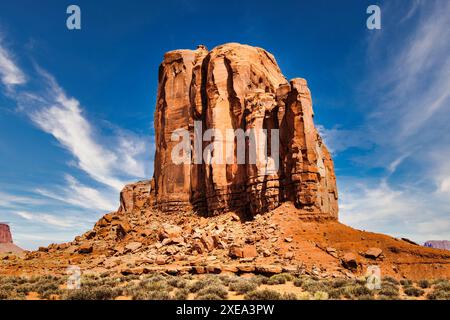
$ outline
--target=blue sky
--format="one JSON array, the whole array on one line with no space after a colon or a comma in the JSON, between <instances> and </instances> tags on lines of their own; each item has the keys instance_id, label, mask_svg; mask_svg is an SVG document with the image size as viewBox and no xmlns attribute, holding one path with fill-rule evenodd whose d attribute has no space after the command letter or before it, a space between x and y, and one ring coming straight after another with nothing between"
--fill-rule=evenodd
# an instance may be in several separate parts
<instances>
[{"instance_id":1,"label":"blue sky","mask_svg":"<svg viewBox=\"0 0 450 320\"><path fill-rule=\"evenodd\" d=\"M101 215L117 208L119 191L124 184L151 177L153 169L153 115L156 96L158 66L166 51L181 48L195 48L199 43L211 48L226 42L238 42L262 47L274 54L285 76L306 78L312 91L316 121L334 157L340 195L341 221L357 228L410 238L420 242L431 239L450 239L450 126L450 2L437 0L349 1L230 1L224 2L192 0L174 1L36 1L19 0L0 3L0 221L10 221L17 244L29 249L55 242L68 241L90 228ZM79 4L82 14L82 30L70 31L66 28L66 7L71 4ZM381 6L382 30L368 30L366 9L371 3Z\"/></svg>"}]
</instances>

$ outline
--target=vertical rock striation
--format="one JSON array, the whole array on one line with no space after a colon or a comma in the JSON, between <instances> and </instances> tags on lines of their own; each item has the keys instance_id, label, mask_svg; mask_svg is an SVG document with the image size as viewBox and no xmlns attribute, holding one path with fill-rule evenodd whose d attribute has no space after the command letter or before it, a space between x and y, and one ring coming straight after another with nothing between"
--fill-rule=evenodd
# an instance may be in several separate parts
<instances>
[{"instance_id":1,"label":"vertical rock striation","mask_svg":"<svg viewBox=\"0 0 450 320\"><path fill-rule=\"evenodd\" d=\"M192 209L205 214L213 215L228 211L238 211L253 215L271 210L279 206L282 202L291 201L305 213L326 215L337 220L338 213L336 184L332 159L314 125L311 95L305 79L286 80L272 55L263 49L234 43L218 46L209 53L203 45L194 50L176 50L166 54L159 70L159 84L155 115L156 149L153 191L156 206L161 210L169 212L184 209ZM179 141L172 141L172 133L181 129L188 133L190 148L186 154L190 161L175 164L171 155ZM249 142L250 136L243 142L235 137L250 130L267 130L266 135L256 139L265 139L266 145L262 148ZM212 146L215 150L209 155L214 157L221 153L230 161L205 163L204 156ZM279 157L263 162L257 155L267 152L269 156L278 152ZM256 155L256 163L248 163L251 154ZM237 161L243 153L246 161ZM226 149L227 141L232 146L231 150ZM226 134L231 129L234 134ZM271 129L278 129L277 134Z\"/></svg>"}]
</instances>

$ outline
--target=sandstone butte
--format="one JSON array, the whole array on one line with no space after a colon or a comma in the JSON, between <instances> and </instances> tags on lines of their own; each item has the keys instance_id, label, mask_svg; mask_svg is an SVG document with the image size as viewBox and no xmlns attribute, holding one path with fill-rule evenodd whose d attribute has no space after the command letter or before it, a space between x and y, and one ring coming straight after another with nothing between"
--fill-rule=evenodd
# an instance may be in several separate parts
<instances>
[{"instance_id":1,"label":"sandstone butte","mask_svg":"<svg viewBox=\"0 0 450 320\"><path fill-rule=\"evenodd\" d=\"M0 254L5 253L20 254L24 251L23 250L14 244L12 236L9 225L5 223L0 223Z\"/></svg>"},{"instance_id":2,"label":"sandstone butte","mask_svg":"<svg viewBox=\"0 0 450 320\"><path fill-rule=\"evenodd\" d=\"M120 195L119 211L105 214L92 229L68 243L50 245L28 253L24 259L0 259L0 274L45 274L51 271L64 273L68 265L75 264L85 272L135 274L162 272L173 274L192 273L253 273L272 274L284 271L311 274L321 277L354 277L364 274L369 265L378 265L383 275L412 279L450 278L450 252L443 250L423 247L404 240L351 228L338 222L338 195L332 159L313 122L312 98L306 80L299 78L288 81L281 72L274 57L264 49L233 43L219 46L210 51L201 45L195 50L177 50L166 53L159 69L159 82L155 113L156 150L153 179L125 186ZM260 175L261 164L173 164L170 154L177 142L171 141L172 132L183 127L193 137L196 120L202 123L201 133L208 129L279 129L279 169L267 175Z\"/></svg>"}]
</instances>

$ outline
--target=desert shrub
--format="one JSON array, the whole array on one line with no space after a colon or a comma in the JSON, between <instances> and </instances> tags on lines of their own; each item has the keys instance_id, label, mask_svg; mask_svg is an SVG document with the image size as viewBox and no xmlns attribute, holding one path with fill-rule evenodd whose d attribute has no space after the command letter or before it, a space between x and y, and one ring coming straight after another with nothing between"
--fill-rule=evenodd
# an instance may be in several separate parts
<instances>
[{"instance_id":1,"label":"desert shrub","mask_svg":"<svg viewBox=\"0 0 450 320\"><path fill-rule=\"evenodd\" d=\"M169 292L165 291L149 291L148 293L147 291L143 297L144 299L142 300L170 300L171 298Z\"/></svg>"},{"instance_id":2,"label":"desert shrub","mask_svg":"<svg viewBox=\"0 0 450 320\"><path fill-rule=\"evenodd\" d=\"M273 285L282 284L286 283L286 277L282 274L279 274L271 276L267 282L268 285Z\"/></svg>"},{"instance_id":3,"label":"desert shrub","mask_svg":"<svg viewBox=\"0 0 450 320\"><path fill-rule=\"evenodd\" d=\"M211 286L217 285L222 285L222 283L218 277L214 277L208 276L196 281L196 282L190 285L189 290L190 288L190 292L195 293L206 287Z\"/></svg>"},{"instance_id":4,"label":"desert shrub","mask_svg":"<svg viewBox=\"0 0 450 320\"><path fill-rule=\"evenodd\" d=\"M413 282L410 280L406 279L402 279L401 281L400 279L400 284L403 286L409 286L413 285Z\"/></svg>"},{"instance_id":5,"label":"desert shrub","mask_svg":"<svg viewBox=\"0 0 450 320\"><path fill-rule=\"evenodd\" d=\"M411 286L404 289L404 293L409 296L411 296L418 297L423 295L424 293L425 292L421 289L419 289Z\"/></svg>"},{"instance_id":6,"label":"desert shrub","mask_svg":"<svg viewBox=\"0 0 450 320\"><path fill-rule=\"evenodd\" d=\"M306 291L311 292L309 293L314 293L318 291L327 291L329 290L329 286L326 282L322 281L307 280L302 284L302 288Z\"/></svg>"},{"instance_id":7,"label":"desert shrub","mask_svg":"<svg viewBox=\"0 0 450 320\"><path fill-rule=\"evenodd\" d=\"M254 277L253 276L251 280L257 284L257 285L266 284L268 283L269 279L269 278L263 275L258 275Z\"/></svg>"},{"instance_id":8,"label":"desert shrub","mask_svg":"<svg viewBox=\"0 0 450 320\"><path fill-rule=\"evenodd\" d=\"M9 296L9 291L7 291L4 289L0 289L0 300L6 300Z\"/></svg>"},{"instance_id":9,"label":"desert shrub","mask_svg":"<svg viewBox=\"0 0 450 320\"><path fill-rule=\"evenodd\" d=\"M389 283L395 285L399 285L399 283L395 278L388 276L384 277L383 276L382 282L385 283Z\"/></svg>"},{"instance_id":10,"label":"desert shrub","mask_svg":"<svg viewBox=\"0 0 450 320\"><path fill-rule=\"evenodd\" d=\"M291 274L289 273L285 273L285 272L280 274L277 276L285 278L286 282L292 281L296 278Z\"/></svg>"},{"instance_id":11,"label":"desert shrub","mask_svg":"<svg viewBox=\"0 0 450 320\"><path fill-rule=\"evenodd\" d=\"M139 285L141 287L145 290L148 291L167 291L169 292L174 288L169 285L164 277L160 278L161 277L154 277L156 278L152 278L146 279L140 282Z\"/></svg>"},{"instance_id":12,"label":"desert shrub","mask_svg":"<svg viewBox=\"0 0 450 320\"><path fill-rule=\"evenodd\" d=\"M281 300L298 300L297 297L298 296L294 293L284 293L281 298Z\"/></svg>"},{"instance_id":13,"label":"desert shrub","mask_svg":"<svg viewBox=\"0 0 450 320\"><path fill-rule=\"evenodd\" d=\"M238 279L240 280L230 283L229 287L231 291L234 291L240 294L244 294L250 291L254 291L258 286L255 282L248 280L242 279Z\"/></svg>"},{"instance_id":14,"label":"desert shrub","mask_svg":"<svg viewBox=\"0 0 450 320\"><path fill-rule=\"evenodd\" d=\"M398 296L393 296L379 295L378 297L377 295L377 300L397 300L398 298Z\"/></svg>"},{"instance_id":15,"label":"desert shrub","mask_svg":"<svg viewBox=\"0 0 450 320\"><path fill-rule=\"evenodd\" d=\"M358 296L357 299L360 300L373 300L375 299L373 295L360 295L362 296Z\"/></svg>"},{"instance_id":16,"label":"desert shrub","mask_svg":"<svg viewBox=\"0 0 450 320\"><path fill-rule=\"evenodd\" d=\"M186 300L188 299L189 291L188 289L184 288L183 288L176 291L174 297L175 300Z\"/></svg>"},{"instance_id":17,"label":"desert shrub","mask_svg":"<svg viewBox=\"0 0 450 320\"><path fill-rule=\"evenodd\" d=\"M430 284L428 280L419 280L417 283L420 288L425 289L430 287Z\"/></svg>"},{"instance_id":18,"label":"desert shrub","mask_svg":"<svg viewBox=\"0 0 450 320\"><path fill-rule=\"evenodd\" d=\"M431 284L435 285L443 283L448 283L448 281L449 280L445 279L439 278L441 279L436 279L432 280Z\"/></svg>"},{"instance_id":19,"label":"desert shrub","mask_svg":"<svg viewBox=\"0 0 450 320\"><path fill-rule=\"evenodd\" d=\"M185 288L187 285L187 281L185 279L176 277L173 277L167 281L168 285L169 285L176 288Z\"/></svg>"},{"instance_id":20,"label":"desert shrub","mask_svg":"<svg viewBox=\"0 0 450 320\"><path fill-rule=\"evenodd\" d=\"M11 291L0 289L0 300L24 300L26 297L27 296L23 293L19 293L13 290Z\"/></svg>"},{"instance_id":21,"label":"desert shrub","mask_svg":"<svg viewBox=\"0 0 450 320\"><path fill-rule=\"evenodd\" d=\"M349 284L350 282L348 280L344 279L337 279L331 282L331 286L334 288L341 288Z\"/></svg>"},{"instance_id":22,"label":"desert shrub","mask_svg":"<svg viewBox=\"0 0 450 320\"><path fill-rule=\"evenodd\" d=\"M295 278L293 282L294 286L298 287L302 287L304 280L300 278Z\"/></svg>"},{"instance_id":23,"label":"desert shrub","mask_svg":"<svg viewBox=\"0 0 450 320\"><path fill-rule=\"evenodd\" d=\"M435 284L433 288L436 290L442 290L440 291L450 292L450 282L446 281L441 281L436 284Z\"/></svg>"},{"instance_id":24,"label":"desert shrub","mask_svg":"<svg viewBox=\"0 0 450 320\"><path fill-rule=\"evenodd\" d=\"M329 298L329 296L327 292L321 291L316 291L314 294L314 300L328 300Z\"/></svg>"},{"instance_id":25,"label":"desert shrub","mask_svg":"<svg viewBox=\"0 0 450 320\"><path fill-rule=\"evenodd\" d=\"M238 280L236 279L240 279L236 276L233 276L233 277L225 275L219 275L218 277L220 281L221 281L223 285L227 286L231 285L229 284Z\"/></svg>"},{"instance_id":26,"label":"desert shrub","mask_svg":"<svg viewBox=\"0 0 450 320\"><path fill-rule=\"evenodd\" d=\"M197 295L195 299L198 300L223 300L223 298L217 295L210 293L202 295Z\"/></svg>"},{"instance_id":27,"label":"desert shrub","mask_svg":"<svg viewBox=\"0 0 450 320\"><path fill-rule=\"evenodd\" d=\"M371 296L373 296L373 291L369 289L365 286L357 284L357 285L350 286L346 287L346 293L347 293L352 297Z\"/></svg>"},{"instance_id":28,"label":"desert shrub","mask_svg":"<svg viewBox=\"0 0 450 320\"><path fill-rule=\"evenodd\" d=\"M265 290L258 290L252 291L247 293L244 297L245 300L280 300L282 296L281 295L281 294L276 291L267 289L263 289Z\"/></svg>"},{"instance_id":29,"label":"desert shrub","mask_svg":"<svg viewBox=\"0 0 450 320\"><path fill-rule=\"evenodd\" d=\"M432 292L428 293L429 294L425 297L429 300L450 300L450 294L448 291L440 290L433 290Z\"/></svg>"},{"instance_id":30,"label":"desert shrub","mask_svg":"<svg viewBox=\"0 0 450 320\"><path fill-rule=\"evenodd\" d=\"M310 300L311 298L311 297L310 293L306 292L302 292L297 295L298 300Z\"/></svg>"},{"instance_id":31,"label":"desert shrub","mask_svg":"<svg viewBox=\"0 0 450 320\"><path fill-rule=\"evenodd\" d=\"M69 300L112 300L119 296L121 292L117 289L105 286L102 286L97 288L83 287L79 289L70 290L66 290L64 297L64 299Z\"/></svg>"},{"instance_id":32,"label":"desert shrub","mask_svg":"<svg viewBox=\"0 0 450 320\"><path fill-rule=\"evenodd\" d=\"M359 285L364 285L368 282L367 281L366 277L359 277L353 281L355 282L355 283Z\"/></svg>"},{"instance_id":33,"label":"desert shrub","mask_svg":"<svg viewBox=\"0 0 450 320\"><path fill-rule=\"evenodd\" d=\"M345 292L345 287L342 287L338 288L334 288L328 291L329 297L329 299L339 299L344 295L346 291Z\"/></svg>"},{"instance_id":34,"label":"desert shrub","mask_svg":"<svg viewBox=\"0 0 450 320\"><path fill-rule=\"evenodd\" d=\"M399 295L399 291L398 287L392 284L386 283L384 284L382 284L382 286L380 290L378 292L379 295L381 295L389 297L396 297Z\"/></svg>"},{"instance_id":35,"label":"desert shrub","mask_svg":"<svg viewBox=\"0 0 450 320\"><path fill-rule=\"evenodd\" d=\"M214 295L215 296L219 297L219 299L214 299L217 300L227 299L228 295L228 291L226 287L221 284L213 284L208 286L207 286L198 291L196 298L196 299L200 300L204 300L205 297Z\"/></svg>"}]
</instances>

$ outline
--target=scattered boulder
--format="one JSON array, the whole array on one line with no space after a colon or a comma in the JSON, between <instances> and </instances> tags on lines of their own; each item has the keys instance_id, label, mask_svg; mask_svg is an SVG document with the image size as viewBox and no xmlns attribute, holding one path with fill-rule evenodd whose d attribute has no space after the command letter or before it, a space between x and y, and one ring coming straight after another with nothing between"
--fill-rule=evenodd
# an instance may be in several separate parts
<instances>
[{"instance_id":1,"label":"scattered boulder","mask_svg":"<svg viewBox=\"0 0 450 320\"><path fill-rule=\"evenodd\" d=\"M343 256L341 261L343 266L348 269L351 270L356 270L358 267L358 263L356 255L354 253L348 252L350 253L347 253Z\"/></svg>"},{"instance_id":2,"label":"scattered boulder","mask_svg":"<svg viewBox=\"0 0 450 320\"><path fill-rule=\"evenodd\" d=\"M241 247L237 245L231 245L229 249L229 255L230 257L235 259L238 258L242 258L243 256L243 251L242 247Z\"/></svg>"},{"instance_id":3,"label":"scattered boulder","mask_svg":"<svg viewBox=\"0 0 450 320\"><path fill-rule=\"evenodd\" d=\"M182 236L182 228L178 226L168 224L164 223L158 231L158 236L160 240L163 240L167 238L171 239L178 238Z\"/></svg>"},{"instance_id":4,"label":"scattered boulder","mask_svg":"<svg viewBox=\"0 0 450 320\"><path fill-rule=\"evenodd\" d=\"M93 248L92 244L88 243L82 243L78 248L78 253L83 254L89 254L93 252Z\"/></svg>"},{"instance_id":5,"label":"scattered boulder","mask_svg":"<svg viewBox=\"0 0 450 320\"><path fill-rule=\"evenodd\" d=\"M125 252L135 252L142 247L142 243L138 242L131 242L125 246Z\"/></svg>"},{"instance_id":6,"label":"scattered boulder","mask_svg":"<svg viewBox=\"0 0 450 320\"><path fill-rule=\"evenodd\" d=\"M365 257L371 259L376 259L381 256L382 252L383 253L382 249L374 247L370 248L364 253L364 255Z\"/></svg>"}]
</instances>

